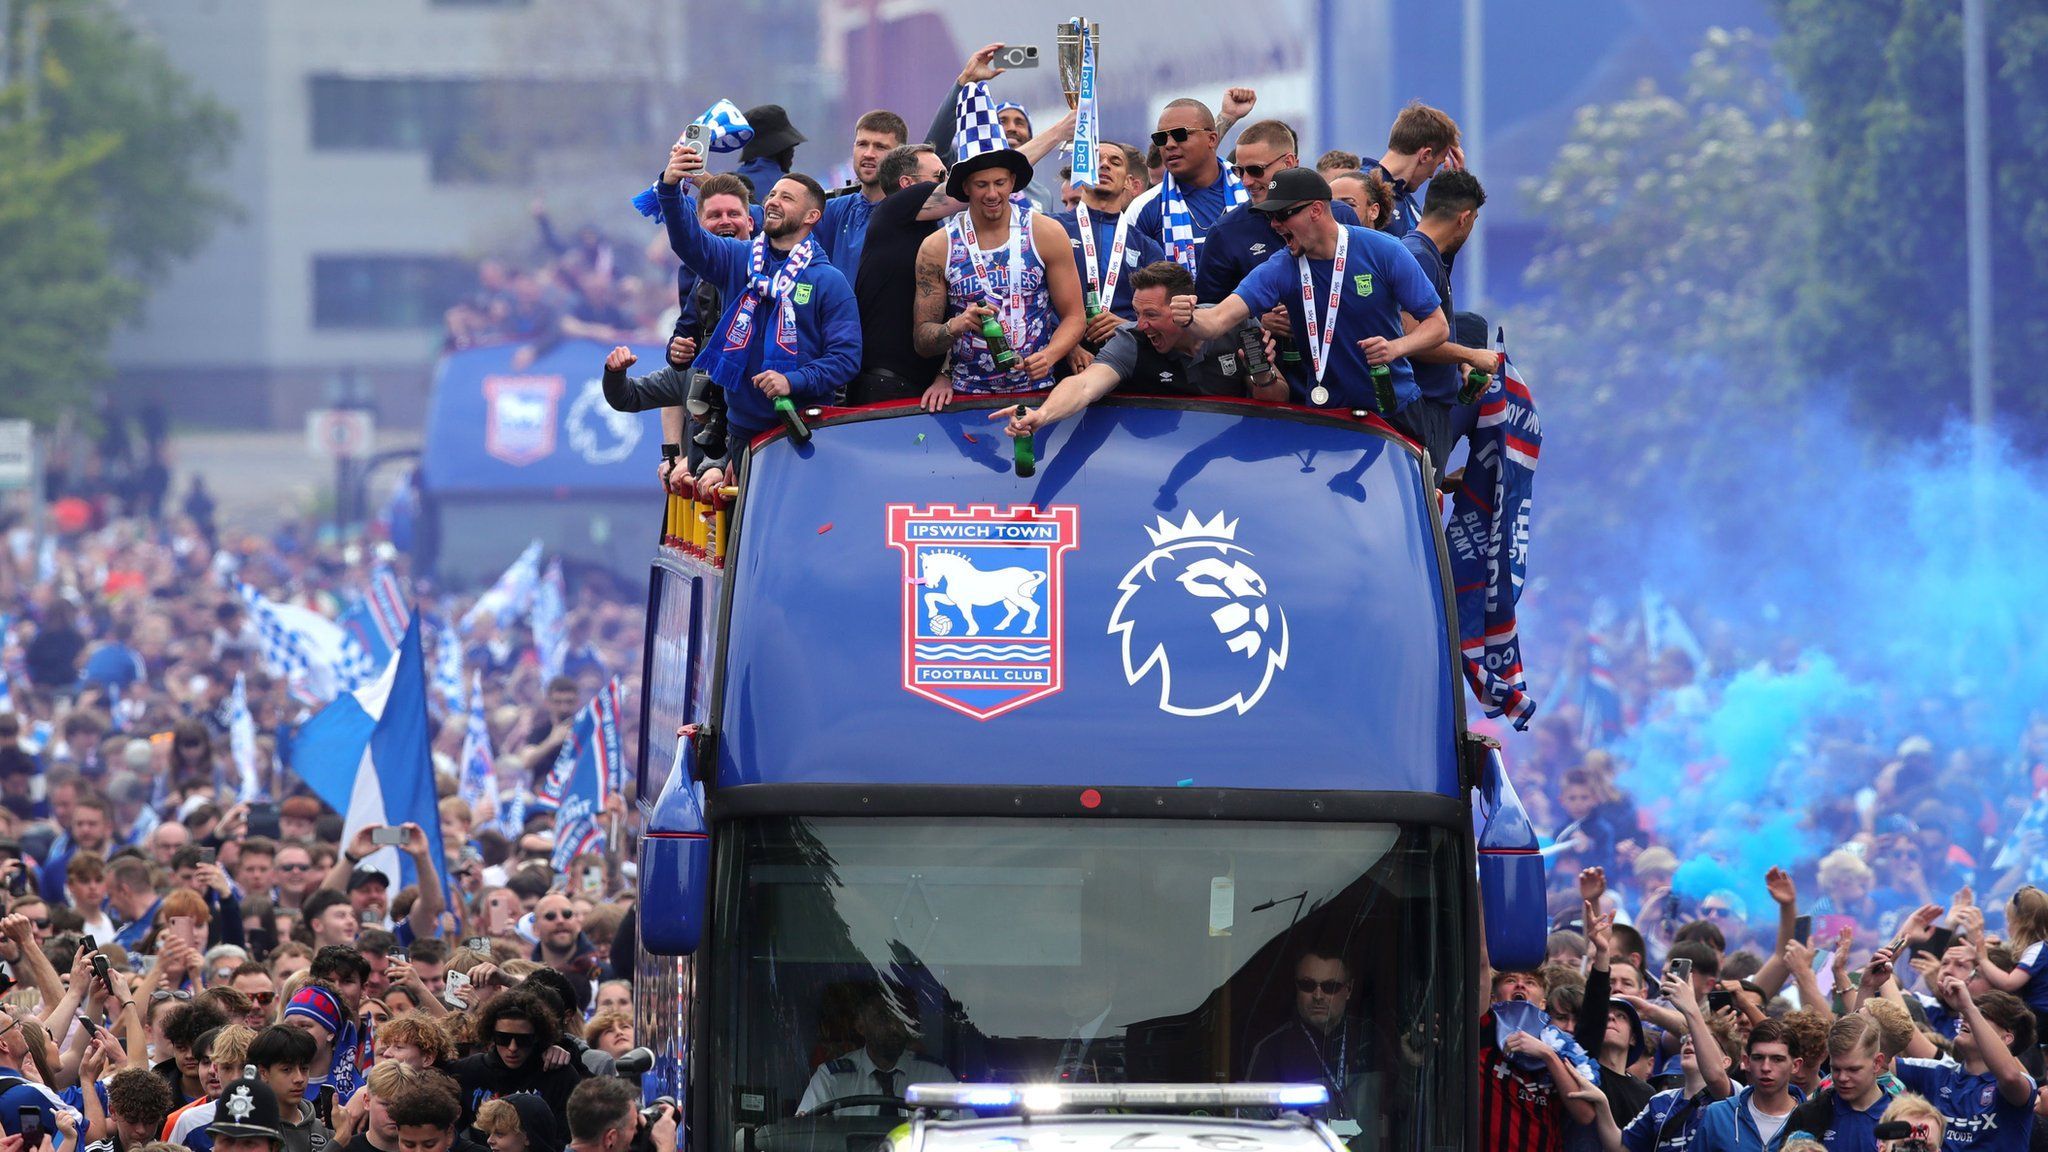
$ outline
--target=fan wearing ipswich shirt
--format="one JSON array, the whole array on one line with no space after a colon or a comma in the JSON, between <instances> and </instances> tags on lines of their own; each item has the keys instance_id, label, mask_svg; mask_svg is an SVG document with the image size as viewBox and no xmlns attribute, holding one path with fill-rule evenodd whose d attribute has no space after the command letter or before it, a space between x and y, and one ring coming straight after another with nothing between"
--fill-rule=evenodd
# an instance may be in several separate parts
<instances>
[{"instance_id":1,"label":"fan wearing ipswich shirt","mask_svg":"<svg viewBox=\"0 0 2048 1152\"><path fill-rule=\"evenodd\" d=\"M1976 998L1962 978L1945 976L1936 989L1940 999L1959 1015L1961 1021L1954 1042L1956 1063L1910 1058L1895 1061L1896 1077L1910 1091L1925 1097L1948 1120L1943 1142L1945 1152L2023 1152L2030 1146L2036 1086L2018 1058L2034 1045L2035 1017L2022 1000L2006 992L1990 991ZM1890 964L1889 952L1881 950L1871 964ZM1917 1037L1908 1051L1925 1050L1925 1037Z\"/></svg>"},{"instance_id":2,"label":"fan wearing ipswich shirt","mask_svg":"<svg viewBox=\"0 0 2048 1152\"><path fill-rule=\"evenodd\" d=\"M1241 353L1238 329L1207 340L1196 337L1186 326L1174 320L1170 301L1191 292L1193 281L1185 269L1169 261L1159 261L1142 268L1131 278L1137 321L1121 326L1087 368L1061 381L1041 405L1031 408L1004 408L991 413L989 419L1008 419L1007 434L1021 439L1083 409L1113 391L1191 396L1244 396L1276 402L1286 400L1287 384L1270 369L1254 378ZM1264 334L1269 366L1272 362L1271 341Z\"/></svg>"},{"instance_id":3,"label":"fan wearing ipswich shirt","mask_svg":"<svg viewBox=\"0 0 2048 1152\"><path fill-rule=\"evenodd\" d=\"M861 338L857 304L848 278L828 261L811 233L823 214L824 192L812 178L795 173L782 177L763 200L763 231L750 242L714 236L699 223L696 207L681 191L686 180L693 184L704 175L704 154L677 144L656 190L671 248L682 261L723 292L726 310L710 347L699 350L696 367L709 373L725 392L731 444L741 445L777 424L774 400L787 396L799 405L832 403L860 368ZM703 490L725 483L726 469L707 465L699 478Z\"/></svg>"},{"instance_id":4,"label":"fan wearing ipswich shirt","mask_svg":"<svg viewBox=\"0 0 2048 1152\"><path fill-rule=\"evenodd\" d=\"M1160 241L1168 258L1194 272L1207 232L1231 208L1248 200L1243 184L1228 172L1217 155L1221 136L1216 118L1202 101L1185 98L1169 102L1162 111L1151 139L1161 156L1165 174L1160 184L1134 204L1137 230Z\"/></svg>"}]
</instances>

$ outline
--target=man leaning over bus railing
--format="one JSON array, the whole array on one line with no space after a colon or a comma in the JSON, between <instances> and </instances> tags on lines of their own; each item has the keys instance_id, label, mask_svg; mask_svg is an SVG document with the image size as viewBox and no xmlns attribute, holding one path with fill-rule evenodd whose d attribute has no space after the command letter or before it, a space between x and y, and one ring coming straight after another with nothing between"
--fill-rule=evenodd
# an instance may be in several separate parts
<instances>
[{"instance_id":1,"label":"man leaning over bus railing","mask_svg":"<svg viewBox=\"0 0 2048 1152\"><path fill-rule=\"evenodd\" d=\"M774 402L785 397L797 405L832 404L858 370L861 358L861 332L855 295L846 277L829 263L811 233L823 213L824 193L815 180L796 172L782 177L762 200L764 230L750 242L716 236L699 224L694 203L686 203L681 184L698 182L704 175L704 155L677 143L656 189L671 246L679 258L724 293L726 307L711 347L700 351L700 365L725 392L729 447L738 448L778 423ZM708 496L726 483L729 469L708 464L699 478L699 493Z\"/></svg>"},{"instance_id":2,"label":"man leaning over bus railing","mask_svg":"<svg viewBox=\"0 0 2048 1152\"><path fill-rule=\"evenodd\" d=\"M1162 260L1140 269L1133 278L1133 304L1138 320L1120 326L1088 367L1060 382L1040 406L1004 408L990 414L991 419L1008 418L1007 433L1023 438L1081 410L1113 391L1184 396L1233 396L1283 402L1288 396L1287 382L1273 369L1273 342L1252 323L1204 340L1173 316L1171 300L1193 293L1193 277L1179 265ZM1254 358L1249 341L1255 342L1259 354Z\"/></svg>"}]
</instances>

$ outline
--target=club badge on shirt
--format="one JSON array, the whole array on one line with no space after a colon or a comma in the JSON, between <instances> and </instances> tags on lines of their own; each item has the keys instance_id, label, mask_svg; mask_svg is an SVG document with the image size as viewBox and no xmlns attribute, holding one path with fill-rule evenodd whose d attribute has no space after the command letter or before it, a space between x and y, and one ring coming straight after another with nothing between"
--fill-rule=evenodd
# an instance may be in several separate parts
<instances>
[{"instance_id":1,"label":"club badge on shirt","mask_svg":"<svg viewBox=\"0 0 2048 1152\"><path fill-rule=\"evenodd\" d=\"M1362 297L1369 297L1373 291L1373 276L1370 272L1354 276L1354 283L1356 294Z\"/></svg>"}]
</instances>

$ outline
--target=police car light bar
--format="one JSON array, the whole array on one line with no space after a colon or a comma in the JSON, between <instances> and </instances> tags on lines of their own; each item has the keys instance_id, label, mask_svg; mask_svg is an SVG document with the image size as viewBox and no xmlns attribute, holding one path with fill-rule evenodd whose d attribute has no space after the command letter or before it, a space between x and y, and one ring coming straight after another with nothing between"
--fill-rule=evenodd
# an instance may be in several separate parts
<instances>
[{"instance_id":1,"label":"police car light bar","mask_svg":"<svg viewBox=\"0 0 2048 1152\"><path fill-rule=\"evenodd\" d=\"M924 1108L1043 1113L1074 1109L1114 1108L1158 1111L1246 1108L1315 1108L1328 1104L1328 1090L1324 1085L1267 1083L1103 1085L1071 1084L984 1085L940 1083L911 1085L906 1092L906 1103Z\"/></svg>"}]
</instances>

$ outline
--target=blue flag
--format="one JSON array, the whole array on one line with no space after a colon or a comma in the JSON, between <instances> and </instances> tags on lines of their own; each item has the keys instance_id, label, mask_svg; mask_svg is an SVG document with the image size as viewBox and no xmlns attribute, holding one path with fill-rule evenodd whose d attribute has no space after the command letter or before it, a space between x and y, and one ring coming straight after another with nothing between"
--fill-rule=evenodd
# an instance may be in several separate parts
<instances>
[{"instance_id":1,"label":"blue flag","mask_svg":"<svg viewBox=\"0 0 2048 1152\"><path fill-rule=\"evenodd\" d=\"M391 661L370 681L336 699L303 725L293 747L293 766L304 781L327 805L344 814L343 845L362 827L418 823L428 838L428 856L446 873L430 744L431 734L426 705L426 680L418 614L414 614ZM409 856L385 846L366 859L363 865L386 873L393 891L418 880Z\"/></svg>"},{"instance_id":2,"label":"blue flag","mask_svg":"<svg viewBox=\"0 0 2048 1152\"><path fill-rule=\"evenodd\" d=\"M622 790L624 770L619 728L619 682L615 676L575 716L569 741L564 744L535 800L557 810L553 867L564 872L577 855L605 848L605 836L600 822L607 797Z\"/></svg>"}]
</instances>

